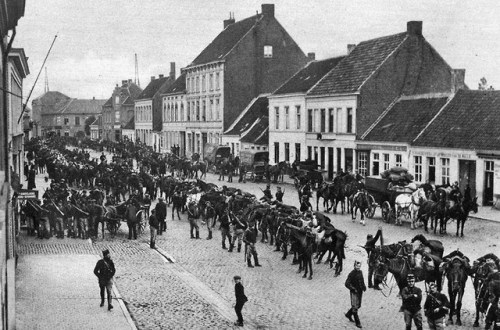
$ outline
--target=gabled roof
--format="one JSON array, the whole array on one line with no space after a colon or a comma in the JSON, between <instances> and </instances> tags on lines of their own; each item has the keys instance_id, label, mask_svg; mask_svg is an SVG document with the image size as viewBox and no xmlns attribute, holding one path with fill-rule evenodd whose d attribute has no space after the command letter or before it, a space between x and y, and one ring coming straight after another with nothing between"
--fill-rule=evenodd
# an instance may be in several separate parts
<instances>
[{"instance_id":1,"label":"gabled roof","mask_svg":"<svg viewBox=\"0 0 500 330\"><path fill-rule=\"evenodd\" d=\"M127 87L127 89L128 93L132 99L133 100L137 99L137 98L143 91L139 86L134 83L129 83Z\"/></svg>"},{"instance_id":2,"label":"gabled roof","mask_svg":"<svg viewBox=\"0 0 500 330\"><path fill-rule=\"evenodd\" d=\"M88 126L101 126L102 124L102 116L100 115Z\"/></svg>"},{"instance_id":3,"label":"gabled roof","mask_svg":"<svg viewBox=\"0 0 500 330\"><path fill-rule=\"evenodd\" d=\"M184 71L167 89L163 94L181 93L186 91L186 74Z\"/></svg>"},{"instance_id":4,"label":"gabled roof","mask_svg":"<svg viewBox=\"0 0 500 330\"><path fill-rule=\"evenodd\" d=\"M57 113L66 114L100 114L102 110L102 106L105 102L105 100L99 99L71 99L65 104L59 108L55 109Z\"/></svg>"},{"instance_id":5,"label":"gabled roof","mask_svg":"<svg viewBox=\"0 0 500 330\"><path fill-rule=\"evenodd\" d=\"M131 96L127 96L125 100L123 101L122 105L134 105L134 100Z\"/></svg>"},{"instance_id":6,"label":"gabled roof","mask_svg":"<svg viewBox=\"0 0 500 330\"><path fill-rule=\"evenodd\" d=\"M265 94L253 99L250 103L236 119L226 132L224 132L224 135L242 135L254 125L258 122L262 120L263 116L267 118L268 114L268 104L269 106L268 94Z\"/></svg>"},{"instance_id":7,"label":"gabled roof","mask_svg":"<svg viewBox=\"0 0 500 330\"><path fill-rule=\"evenodd\" d=\"M258 14L242 20L229 25L200 53L188 67L194 66L224 59L238 42L242 39L244 35L250 31L263 16L262 14Z\"/></svg>"},{"instance_id":8,"label":"gabled roof","mask_svg":"<svg viewBox=\"0 0 500 330\"><path fill-rule=\"evenodd\" d=\"M110 97L104 104L103 106L108 107L112 107L113 103L112 101L112 97Z\"/></svg>"},{"instance_id":9,"label":"gabled roof","mask_svg":"<svg viewBox=\"0 0 500 330\"><path fill-rule=\"evenodd\" d=\"M310 62L289 79L274 92L273 95L296 93L305 93L340 62L345 56L341 56L323 60Z\"/></svg>"},{"instance_id":10,"label":"gabled roof","mask_svg":"<svg viewBox=\"0 0 500 330\"><path fill-rule=\"evenodd\" d=\"M459 90L453 98L441 111L436 117L414 142L414 146L421 146L445 148L477 149L486 150L500 150L500 91Z\"/></svg>"},{"instance_id":11,"label":"gabled roof","mask_svg":"<svg viewBox=\"0 0 500 330\"><path fill-rule=\"evenodd\" d=\"M136 100L148 99L152 99L154 96L160 89L163 85L171 80L171 78L169 77L161 77L163 78L158 78L151 81L137 98Z\"/></svg>"},{"instance_id":12,"label":"gabled roof","mask_svg":"<svg viewBox=\"0 0 500 330\"><path fill-rule=\"evenodd\" d=\"M33 103L37 104L37 103L49 106L51 105L55 105L59 103L64 103L66 102L71 98L66 95L57 91L49 91L38 97L33 100Z\"/></svg>"},{"instance_id":13,"label":"gabled roof","mask_svg":"<svg viewBox=\"0 0 500 330\"><path fill-rule=\"evenodd\" d=\"M403 97L392 106L388 111L384 113L375 126L371 129L363 140L368 141L395 142L400 142L411 143L446 103L449 96L440 95L439 97L427 96L420 96L408 98Z\"/></svg>"},{"instance_id":14,"label":"gabled roof","mask_svg":"<svg viewBox=\"0 0 500 330\"><path fill-rule=\"evenodd\" d=\"M371 75L376 72L381 65L406 39L408 34L405 32L397 34L361 42L332 70L313 88L309 91L308 95L339 94L356 92Z\"/></svg>"},{"instance_id":15,"label":"gabled roof","mask_svg":"<svg viewBox=\"0 0 500 330\"><path fill-rule=\"evenodd\" d=\"M269 145L269 120L268 116L264 116L240 139L242 143L251 143L259 145Z\"/></svg>"},{"instance_id":16,"label":"gabled roof","mask_svg":"<svg viewBox=\"0 0 500 330\"><path fill-rule=\"evenodd\" d=\"M123 129L127 129L134 130L135 128L135 123L134 116L132 116L132 117L126 125L121 128Z\"/></svg>"}]
</instances>

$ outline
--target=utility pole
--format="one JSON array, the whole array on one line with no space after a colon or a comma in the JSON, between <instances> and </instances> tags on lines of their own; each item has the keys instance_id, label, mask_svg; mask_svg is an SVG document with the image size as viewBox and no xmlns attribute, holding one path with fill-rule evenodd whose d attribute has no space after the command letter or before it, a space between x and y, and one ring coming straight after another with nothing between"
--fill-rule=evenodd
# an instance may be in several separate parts
<instances>
[{"instance_id":1,"label":"utility pole","mask_svg":"<svg viewBox=\"0 0 500 330\"><path fill-rule=\"evenodd\" d=\"M48 80L47 67L45 67L45 91L44 91L45 93L49 92L49 84Z\"/></svg>"},{"instance_id":2,"label":"utility pole","mask_svg":"<svg viewBox=\"0 0 500 330\"><path fill-rule=\"evenodd\" d=\"M135 53L135 84L136 84L140 87L139 77L138 62L137 53Z\"/></svg>"}]
</instances>

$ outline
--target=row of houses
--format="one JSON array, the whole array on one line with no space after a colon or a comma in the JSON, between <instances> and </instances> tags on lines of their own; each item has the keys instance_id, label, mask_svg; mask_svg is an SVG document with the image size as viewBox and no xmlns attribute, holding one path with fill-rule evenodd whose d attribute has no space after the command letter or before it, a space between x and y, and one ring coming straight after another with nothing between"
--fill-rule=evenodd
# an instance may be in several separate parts
<instances>
[{"instance_id":1,"label":"row of houses","mask_svg":"<svg viewBox=\"0 0 500 330\"><path fill-rule=\"evenodd\" d=\"M103 103L100 117L89 127L93 138L115 141L125 138L143 142L160 152L169 152L172 146L179 146L181 154L189 157L195 153L203 154L206 143L229 145L236 156L242 150L269 150L271 162L316 159L327 179L331 179L342 169L366 175L376 175L393 166L405 166L414 174L416 181L446 184L457 181L463 189L468 184L484 205L491 204L500 192L499 133L497 91L470 91L464 82L465 70L452 68L423 35L422 21L409 21L403 32L347 45L345 56L316 60L314 53L304 53L275 17L275 5L265 3L256 15L237 21L233 17L223 21L223 29L187 67L181 69L177 78L173 62L169 76L153 78L144 90L128 79L115 87L111 97ZM60 129L71 136L71 130L59 125Z\"/></svg>"}]
</instances>

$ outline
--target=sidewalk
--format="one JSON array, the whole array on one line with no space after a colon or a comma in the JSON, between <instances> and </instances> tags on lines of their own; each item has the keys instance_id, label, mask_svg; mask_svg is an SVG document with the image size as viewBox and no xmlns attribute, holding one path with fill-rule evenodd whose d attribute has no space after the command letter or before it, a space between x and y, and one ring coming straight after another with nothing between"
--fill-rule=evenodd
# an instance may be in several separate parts
<instances>
[{"instance_id":1,"label":"sidewalk","mask_svg":"<svg viewBox=\"0 0 500 330\"><path fill-rule=\"evenodd\" d=\"M103 308L99 307L100 301L99 286L93 270L98 258L93 255L45 255L34 254L19 256L16 274L16 329L114 329L119 330L136 328L118 292L114 286L113 303L114 308L111 312L107 310L107 302Z\"/></svg>"}]
</instances>

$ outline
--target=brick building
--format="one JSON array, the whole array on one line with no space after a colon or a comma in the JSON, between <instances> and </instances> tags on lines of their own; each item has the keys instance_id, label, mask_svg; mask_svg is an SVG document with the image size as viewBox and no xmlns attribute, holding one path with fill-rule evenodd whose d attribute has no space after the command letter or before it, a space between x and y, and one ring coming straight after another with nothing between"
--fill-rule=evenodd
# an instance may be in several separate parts
<instances>
[{"instance_id":1,"label":"brick building","mask_svg":"<svg viewBox=\"0 0 500 330\"><path fill-rule=\"evenodd\" d=\"M186 150L188 155L195 152L202 153L206 143L220 143L222 132L226 130L254 98L261 94L273 91L307 62L307 57L278 21L275 17L275 7L271 4L262 4L262 12L237 22L234 17L224 21L223 31L196 57L192 63L182 70L186 77L186 120L185 124L186 138Z\"/></svg>"}]
</instances>

